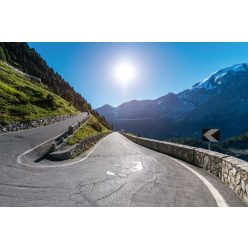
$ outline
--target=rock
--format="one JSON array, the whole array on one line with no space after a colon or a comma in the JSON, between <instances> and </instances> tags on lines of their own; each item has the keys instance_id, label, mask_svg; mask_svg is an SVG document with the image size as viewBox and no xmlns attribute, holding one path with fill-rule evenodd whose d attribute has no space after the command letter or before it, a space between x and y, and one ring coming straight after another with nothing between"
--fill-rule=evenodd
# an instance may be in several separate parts
<instances>
[{"instance_id":1,"label":"rock","mask_svg":"<svg viewBox=\"0 0 248 248\"><path fill-rule=\"evenodd\" d=\"M248 205L248 199L247 195L243 194L242 198Z\"/></svg>"},{"instance_id":2,"label":"rock","mask_svg":"<svg viewBox=\"0 0 248 248\"><path fill-rule=\"evenodd\" d=\"M243 191L245 191L245 186L246 184L244 180L241 180L241 186Z\"/></svg>"},{"instance_id":3,"label":"rock","mask_svg":"<svg viewBox=\"0 0 248 248\"><path fill-rule=\"evenodd\" d=\"M203 167L206 171L208 167L209 160L208 156L205 156L204 159L203 163Z\"/></svg>"},{"instance_id":4,"label":"rock","mask_svg":"<svg viewBox=\"0 0 248 248\"><path fill-rule=\"evenodd\" d=\"M235 184L236 183L238 185L239 185L241 181L241 176L239 172L236 176Z\"/></svg>"},{"instance_id":5,"label":"rock","mask_svg":"<svg viewBox=\"0 0 248 248\"><path fill-rule=\"evenodd\" d=\"M230 182L229 186L233 191L235 188L235 184L231 183Z\"/></svg>"},{"instance_id":6,"label":"rock","mask_svg":"<svg viewBox=\"0 0 248 248\"><path fill-rule=\"evenodd\" d=\"M230 171L232 171L232 175L235 176L236 176L237 171L235 167Z\"/></svg>"},{"instance_id":7,"label":"rock","mask_svg":"<svg viewBox=\"0 0 248 248\"><path fill-rule=\"evenodd\" d=\"M235 184L236 178L232 176L231 179L231 183L234 184Z\"/></svg>"},{"instance_id":8,"label":"rock","mask_svg":"<svg viewBox=\"0 0 248 248\"><path fill-rule=\"evenodd\" d=\"M248 184L246 184L245 187L246 194L248 195Z\"/></svg>"},{"instance_id":9,"label":"rock","mask_svg":"<svg viewBox=\"0 0 248 248\"><path fill-rule=\"evenodd\" d=\"M235 191L238 195L240 195L242 191L242 190L241 186L236 186Z\"/></svg>"},{"instance_id":10,"label":"rock","mask_svg":"<svg viewBox=\"0 0 248 248\"><path fill-rule=\"evenodd\" d=\"M6 127L2 127L0 124L0 133L11 132L16 131L33 128L50 124L73 117L73 115L64 115L62 116L46 118L40 118L40 119L29 122L20 122L12 123L8 125Z\"/></svg>"}]
</instances>

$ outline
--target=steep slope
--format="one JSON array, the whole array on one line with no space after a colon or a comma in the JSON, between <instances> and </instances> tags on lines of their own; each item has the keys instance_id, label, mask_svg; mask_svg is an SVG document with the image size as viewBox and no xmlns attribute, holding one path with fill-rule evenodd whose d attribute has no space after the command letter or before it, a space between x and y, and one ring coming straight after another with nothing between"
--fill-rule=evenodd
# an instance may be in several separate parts
<instances>
[{"instance_id":1,"label":"steep slope","mask_svg":"<svg viewBox=\"0 0 248 248\"><path fill-rule=\"evenodd\" d=\"M92 110L91 105L78 93L73 89L68 82L67 82L57 73L50 67L48 66L46 62L34 49L29 47L28 43L16 42L0 42L0 59L17 68L23 72L38 78L40 78L42 83L47 86L50 91L55 94L59 96L68 102L78 110L81 111L91 111L94 116L105 126L110 129L111 127L104 118L99 115L96 111Z\"/></svg>"},{"instance_id":2,"label":"steep slope","mask_svg":"<svg viewBox=\"0 0 248 248\"><path fill-rule=\"evenodd\" d=\"M90 106L87 102L81 95L74 91L73 87L70 86L68 82L67 82L57 73L53 69L48 66L46 62L34 49L29 47L28 43L14 42L2 42L0 44L5 54L6 61L13 66L18 68L24 72L37 77L40 78L43 83L49 87L49 89L69 102L71 102L78 110L82 111L86 111L90 109Z\"/></svg>"},{"instance_id":3,"label":"steep slope","mask_svg":"<svg viewBox=\"0 0 248 248\"><path fill-rule=\"evenodd\" d=\"M200 137L202 128L211 127L220 128L223 139L239 134L248 130L248 75L248 66L245 62L218 71L212 74L207 78L197 83L191 88L177 94L170 93L155 100L137 101L133 101L123 104L118 107L108 111L107 115L104 114L105 108L100 108L99 112L103 114L117 129L125 129L148 137L161 139L184 136L191 136ZM142 120L139 124L133 120L138 116ZM129 113L129 121L122 119Z\"/></svg>"},{"instance_id":4,"label":"steep slope","mask_svg":"<svg viewBox=\"0 0 248 248\"><path fill-rule=\"evenodd\" d=\"M7 124L12 122L21 121L28 121L37 119L42 117L55 116L69 114L77 114L80 112L69 103L49 90L48 87L37 81L36 81L31 77L14 68L1 60L0 61L0 107L1 105L0 114L0 124Z\"/></svg>"}]
</instances>

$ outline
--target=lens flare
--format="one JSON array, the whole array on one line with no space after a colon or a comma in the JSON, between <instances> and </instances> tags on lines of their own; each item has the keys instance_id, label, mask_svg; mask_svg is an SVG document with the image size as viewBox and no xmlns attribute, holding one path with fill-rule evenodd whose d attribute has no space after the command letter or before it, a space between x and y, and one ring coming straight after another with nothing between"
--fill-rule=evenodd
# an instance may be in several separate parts
<instances>
[{"instance_id":1,"label":"lens flare","mask_svg":"<svg viewBox=\"0 0 248 248\"><path fill-rule=\"evenodd\" d=\"M136 77L136 68L132 63L127 61L124 61L116 65L114 72L115 78L118 82L124 86L126 86L133 82L135 82L134 81Z\"/></svg>"}]
</instances>

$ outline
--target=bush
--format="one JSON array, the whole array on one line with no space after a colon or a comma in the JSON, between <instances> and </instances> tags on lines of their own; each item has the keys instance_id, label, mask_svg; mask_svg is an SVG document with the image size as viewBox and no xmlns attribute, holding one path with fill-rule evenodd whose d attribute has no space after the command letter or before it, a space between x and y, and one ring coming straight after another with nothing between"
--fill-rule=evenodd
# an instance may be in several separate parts
<instances>
[{"instance_id":1,"label":"bush","mask_svg":"<svg viewBox=\"0 0 248 248\"><path fill-rule=\"evenodd\" d=\"M92 128L98 132L101 132L102 130L102 126L97 122L91 122L90 125Z\"/></svg>"},{"instance_id":2,"label":"bush","mask_svg":"<svg viewBox=\"0 0 248 248\"><path fill-rule=\"evenodd\" d=\"M49 94L46 96L42 96L42 98L33 102L36 106L47 109L47 108L53 110L55 110L57 107L56 103L55 98L53 95Z\"/></svg>"},{"instance_id":3,"label":"bush","mask_svg":"<svg viewBox=\"0 0 248 248\"><path fill-rule=\"evenodd\" d=\"M0 60L2 60L6 61L6 57L2 47L0 47Z\"/></svg>"},{"instance_id":4,"label":"bush","mask_svg":"<svg viewBox=\"0 0 248 248\"><path fill-rule=\"evenodd\" d=\"M48 96L47 94L46 100L47 106L52 109L56 109L56 105L55 98L54 96L49 94Z\"/></svg>"},{"instance_id":5,"label":"bush","mask_svg":"<svg viewBox=\"0 0 248 248\"><path fill-rule=\"evenodd\" d=\"M29 110L27 109L23 106L16 106L10 109L11 114L18 116L25 116L29 114Z\"/></svg>"}]
</instances>

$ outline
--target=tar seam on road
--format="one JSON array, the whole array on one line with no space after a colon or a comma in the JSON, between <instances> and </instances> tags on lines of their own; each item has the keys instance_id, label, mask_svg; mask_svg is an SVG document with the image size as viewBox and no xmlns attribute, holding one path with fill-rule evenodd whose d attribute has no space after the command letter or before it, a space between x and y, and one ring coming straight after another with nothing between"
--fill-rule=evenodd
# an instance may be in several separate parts
<instances>
[{"instance_id":1,"label":"tar seam on road","mask_svg":"<svg viewBox=\"0 0 248 248\"><path fill-rule=\"evenodd\" d=\"M188 170L198 177L206 186L209 190L214 198L219 208L220 207L228 207L228 205L222 196L214 186L205 178L197 172L182 162L178 160L167 155L163 154L165 156L172 160L181 165ZM84 157L78 161L75 161L71 163L59 165L49 166L35 166L27 164L22 163L21 161L21 157L38 147L50 141L55 138L60 136L61 134L48 140L36 146L37 147L32 148L18 156L17 161L18 163L23 165L26 166L34 168L49 168L62 167L71 165L76 164L85 160L91 155L100 144L107 136L105 137L97 143L95 147L88 153L86 157Z\"/></svg>"},{"instance_id":2,"label":"tar seam on road","mask_svg":"<svg viewBox=\"0 0 248 248\"><path fill-rule=\"evenodd\" d=\"M42 143L33 148L32 148L18 156L17 158L17 162L22 165L29 167L36 168L52 168L63 167L71 165L76 164L85 160L92 154L99 145L107 136L105 137L97 143L93 149L88 153L86 157L84 157L81 159L80 160L65 164L56 165L42 166L34 166L29 164L23 163L21 162L21 158L28 153L32 151L38 147L62 135L63 134L61 134L57 136L45 141Z\"/></svg>"},{"instance_id":3,"label":"tar seam on road","mask_svg":"<svg viewBox=\"0 0 248 248\"><path fill-rule=\"evenodd\" d=\"M191 172L201 180L206 186L207 187L214 198L216 202L218 207L229 207L229 206L225 200L215 187L205 178L197 172L179 160L169 156L165 154L162 154L172 160L181 165L185 168ZM127 141L132 142L124 136L123 136ZM137 146L140 146L144 148L144 147L140 145ZM145 149L149 149L149 150L151 149L147 148ZM150 157L152 158L151 155ZM134 143L133 141L132 143Z\"/></svg>"},{"instance_id":4,"label":"tar seam on road","mask_svg":"<svg viewBox=\"0 0 248 248\"><path fill-rule=\"evenodd\" d=\"M164 154L166 156L178 163L188 170L190 171L198 177L206 186L209 190L213 196L219 208L220 207L229 207L225 200L215 187L205 178L197 172L182 162L176 159L171 157Z\"/></svg>"}]
</instances>

